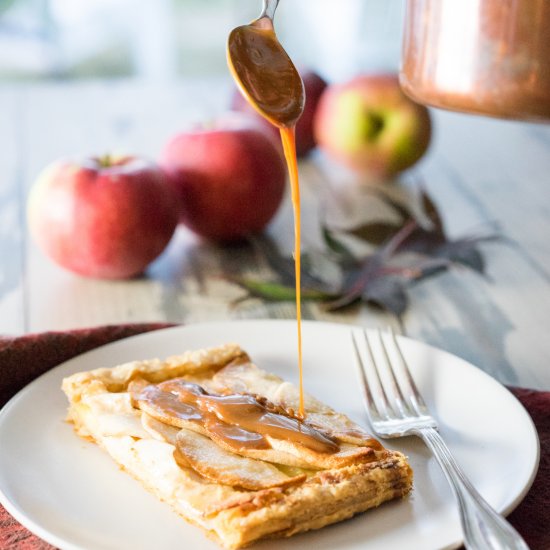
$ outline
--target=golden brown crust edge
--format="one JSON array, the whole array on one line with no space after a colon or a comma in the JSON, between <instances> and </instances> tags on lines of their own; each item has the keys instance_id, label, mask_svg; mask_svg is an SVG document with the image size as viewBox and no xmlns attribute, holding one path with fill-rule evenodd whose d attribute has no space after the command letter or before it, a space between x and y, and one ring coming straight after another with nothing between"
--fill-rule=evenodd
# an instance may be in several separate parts
<instances>
[{"instance_id":1,"label":"golden brown crust edge","mask_svg":"<svg viewBox=\"0 0 550 550\"><path fill-rule=\"evenodd\" d=\"M180 355L175 355L163 360L156 359L128 362L115 367L101 368L78 373L64 379L62 384L62 388L71 403L78 402L83 394L90 394L107 391L112 392L124 391L132 379L139 377L143 378L152 383L157 383L171 378L213 370L218 370L232 361L240 357L247 357L246 353L236 344L228 344L219 347L186 352Z\"/></svg>"},{"instance_id":2,"label":"golden brown crust edge","mask_svg":"<svg viewBox=\"0 0 550 550\"><path fill-rule=\"evenodd\" d=\"M351 517L359 513L378 506L386 501L405 496L412 489L412 471L404 456L399 453L395 453L382 463L374 463L345 468L337 471L325 471L316 475L301 486L283 491L279 498L272 494L274 490L268 491L266 495L257 497L260 502L244 503L228 512L227 516L220 514L217 519L224 524L217 529L225 531L225 540L229 548L240 548L263 538L280 537L288 537L298 533L320 528ZM234 529L237 525L245 528Z\"/></svg>"},{"instance_id":3,"label":"golden brown crust edge","mask_svg":"<svg viewBox=\"0 0 550 550\"><path fill-rule=\"evenodd\" d=\"M201 527L226 548L237 549L264 538L285 537L340 521L392 499L406 495L412 489L412 471L404 456L397 452L387 451L383 459L373 462L317 472L301 485L257 491L242 491L205 484L194 472L184 472L173 459L172 446L166 443L127 436L106 436L98 430L93 411L85 404L87 398L107 392L123 392L129 382L139 375L154 383L177 376L214 372L236 358L246 355L237 345L227 345L219 348L190 352L161 361L156 360L133 362L109 369L99 369L74 375L64 380L63 389L71 402L69 416L80 436L92 438L109 453L120 466L159 498L169 504L183 518ZM147 453L153 449L162 455L168 472L181 482L183 493L166 491L159 487L157 475L147 467ZM201 514L192 513L185 501L185 490L197 490L205 488L208 494L208 505Z\"/></svg>"}]
</instances>

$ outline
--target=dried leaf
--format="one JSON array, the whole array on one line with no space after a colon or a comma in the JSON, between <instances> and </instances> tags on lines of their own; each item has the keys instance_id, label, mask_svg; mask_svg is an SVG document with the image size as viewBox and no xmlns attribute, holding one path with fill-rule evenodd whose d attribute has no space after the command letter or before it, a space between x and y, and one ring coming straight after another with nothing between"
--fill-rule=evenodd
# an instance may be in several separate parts
<instances>
[{"instance_id":1,"label":"dried leaf","mask_svg":"<svg viewBox=\"0 0 550 550\"><path fill-rule=\"evenodd\" d=\"M356 258L348 247L326 226L322 226L322 233L328 252L310 251L302 256L302 296L304 300L317 300L327 302L327 310L333 311L361 301L373 304L401 318L408 306L407 286L442 272L454 264L460 264L484 274L485 266L484 258L477 246L481 243L499 239L496 235L474 235L451 241L446 237L443 221L437 206L425 190L421 190L422 207L431 224L429 228L422 227L407 208L384 194L383 199L401 219L401 224L382 222L366 223L345 233L378 246L375 252L360 260ZM274 242L266 237L250 239L255 251L266 260L278 278L278 282L265 282L242 277L231 279L248 292L240 301L255 297L270 301L294 301L296 297L294 285L295 272L293 259L282 256Z\"/></svg>"},{"instance_id":2,"label":"dried leaf","mask_svg":"<svg viewBox=\"0 0 550 550\"><path fill-rule=\"evenodd\" d=\"M450 262L463 265L481 274L485 274L485 263L482 255L478 249L478 245L484 242L499 240L498 236L492 235L472 237L468 237L451 241L446 240L444 236L435 232L430 232L423 229L419 228L411 237L407 243L403 246L404 250L431 257L449 261Z\"/></svg>"},{"instance_id":3,"label":"dried leaf","mask_svg":"<svg viewBox=\"0 0 550 550\"><path fill-rule=\"evenodd\" d=\"M354 256L350 250L338 239L335 236L331 230L326 226L322 226L322 235L325 243L330 251L331 251L342 258L355 260Z\"/></svg>"},{"instance_id":4,"label":"dried leaf","mask_svg":"<svg viewBox=\"0 0 550 550\"><path fill-rule=\"evenodd\" d=\"M274 241L265 235L250 237L249 241L256 250L257 254L267 261L270 267L277 275L279 282L288 287L293 287L295 282L295 265L293 257L287 257L282 255ZM302 284L307 287L315 288L319 287L324 291L326 285L324 281L318 278L312 273L303 270L302 275Z\"/></svg>"},{"instance_id":5,"label":"dried leaf","mask_svg":"<svg viewBox=\"0 0 550 550\"><path fill-rule=\"evenodd\" d=\"M385 193L380 193L380 195L386 204L392 208L397 215L401 218L402 224L409 220L412 216L411 211L406 207L400 203L394 200Z\"/></svg>"},{"instance_id":6,"label":"dried leaf","mask_svg":"<svg viewBox=\"0 0 550 550\"><path fill-rule=\"evenodd\" d=\"M401 247L402 251L413 252L422 255L429 256L433 256L436 250L446 242L445 236L438 232L430 231L419 226L417 226L406 241Z\"/></svg>"},{"instance_id":7,"label":"dried leaf","mask_svg":"<svg viewBox=\"0 0 550 550\"><path fill-rule=\"evenodd\" d=\"M404 244L414 233L418 228L418 222L412 219L407 221L403 226L382 248L382 252L386 258L388 258L402 248Z\"/></svg>"},{"instance_id":8,"label":"dried leaf","mask_svg":"<svg viewBox=\"0 0 550 550\"><path fill-rule=\"evenodd\" d=\"M482 255L476 247L478 243L461 240L457 240L446 243L437 249L436 253L439 258L447 258L451 261L468 267L477 272L483 274L485 273L485 263Z\"/></svg>"},{"instance_id":9,"label":"dried leaf","mask_svg":"<svg viewBox=\"0 0 550 550\"><path fill-rule=\"evenodd\" d=\"M294 301L296 298L296 292L295 287L286 286L282 284L274 282L268 282L245 278L236 278L232 280L248 292L247 296L238 299L236 303L238 303L253 297L260 298L265 300L274 302L283 301ZM305 300L320 301L329 299L333 296L324 292L313 289L302 288L301 296Z\"/></svg>"},{"instance_id":10,"label":"dried leaf","mask_svg":"<svg viewBox=\"0 0 550 550\"><path fill-rule=\"evenodd\" d=\"M282 255L273 240L264 235L251 237L250 236L249 241L259 255L266 260L270 267L275 272L282 283L289 286L294 285L295 275L295 268L293 258L286 257Z\"/></svg>"},{"instance_id":11,"label":"dried leaf","mask_svg":"<svg viewBox=\"0 0 550 550\"><path fill-rule=\"evenodd\" d=\"M414 282L422 280L438 274L447 269L451 266L451 261L444 259L428 259L430 260L423 261L415 265L401 269L399 274L408 280Z\"/></svg>"},{"instance_id":12,"label":"dried leaf","mask_svg":"<svg viewBox=\"0 0 550 550\"><path fill-rule=\"evenodd\" d=\"M408 300L405 283L402 278L394 276L383 276L375 278L366 288L361 298L367 302L376 304L383 309L388 311L399 317L405 312L408 306Z\"/></svg>"},{"instance_id":13,"label":"dried leaf","mask_svg":"<svg viewBox=\"0 0 550 550\"><path fill-rule=\"evenodd\" d=\"M326 308L330 311L334 311L343 308L360 300L365 288L381 268L384 263L379 252L365 258L360 268L349 270L344 274L344 281L337 298L330 302Z\"/></svg>"},{"instance_id":14,"label":"dried leaf","mask_svg":"<svg viewBox=\"0 0 550 550\"><path fill-rule=\"evenodd\" d=\"M374 253L364 259L362 264L359 269L355 269L348 271L344 284L341 290L339 298L330 303L328 307L332 310L340 309L355 302L365 295L366 290L373 281L384 273L384 266L397 251L407 239L416 229L417 223L413 221L409 221L406 225L401 228L396 234Z\"/></svg>"},{"instance_id":15,"label":"dried leaf","mask_svg":"<svg viewBox=\"0 0 550 550\"><path fill-rule=\"evenodd\" d=\"M424 212L432 224L435 232L439 234L444 235L444 227L442 218L435 204L427 192L423 189L421 193L422 205Z\"/></svg>"},{"instance_id":16,"label":"dried leaf","mask_svg":"<svg viewBox=\"0 0 550 550\"><path fill-rule=\"evenodd\" d=\"M389 239L400 230L401 225L382 222L372 222L359 226L347 232L373 245L380 245Z\"/></svg>"}]
</instances>

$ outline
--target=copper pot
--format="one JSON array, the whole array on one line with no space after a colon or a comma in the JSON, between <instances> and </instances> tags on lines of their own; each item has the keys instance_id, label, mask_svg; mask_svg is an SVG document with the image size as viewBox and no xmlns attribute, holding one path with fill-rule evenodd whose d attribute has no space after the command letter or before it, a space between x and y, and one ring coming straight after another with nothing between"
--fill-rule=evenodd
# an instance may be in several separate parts
<instances>
[{"instance_id":1,"label":"copper pot","mask_svg":"<svg viewBox=\"0 0 550 550\"><path fill-rule=\"evenodd\" d=\"M407 0L406 18L400 79L403 90L417 102L447 109L488 115L498 117L550 122L550 0Z\"/></svg>"}]
</instances>

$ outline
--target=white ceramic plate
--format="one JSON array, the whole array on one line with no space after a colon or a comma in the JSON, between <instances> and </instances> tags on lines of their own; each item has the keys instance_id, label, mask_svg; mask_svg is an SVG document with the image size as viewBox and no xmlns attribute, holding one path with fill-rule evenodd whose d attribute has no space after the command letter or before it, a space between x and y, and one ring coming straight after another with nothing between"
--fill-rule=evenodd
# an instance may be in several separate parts
<instances>
[{"instance_id":1,"label":"white ceramic plate","mask_svg":"<svg viewBox=\"0 0 550 550\"><path fill-rule=\"evenodd\" d=\"M115 465L107 454L94 445L78 438L64 419L67 401L60 390L61 378L73 373L141 358L162 357L184 351L234 341L246 349L258 365L291 381L297 381L296 324L291 321L242 321L178 327L133 337L94 350L63 364L34 381L11 400L0 413L0 495L2 503L22 524L50 543L64 549L150 549L161 550L179 548L210 550L219 548L196 528L187 524ZM441 425L441 432L474 485L497 510L506 513L512 510L526 493L534 477L538 462L538 439L530 418L516 399L495 380L463 360L413 340L402 339L402 348L410 361L418 386ZM419 440L408 438L386 442L388 446L407 453L415 473L415 487L411 497L387 504L339 524L283 541L262 542L255 547L263 550L313 548L317 550L350 549L430 549L456 547L461 539L459 520L451 492L434 459ZM304 361L306 390L361 424L366 424L353 360L349 326L307 322L303 326Z\"/></svg>"}]
</instances>

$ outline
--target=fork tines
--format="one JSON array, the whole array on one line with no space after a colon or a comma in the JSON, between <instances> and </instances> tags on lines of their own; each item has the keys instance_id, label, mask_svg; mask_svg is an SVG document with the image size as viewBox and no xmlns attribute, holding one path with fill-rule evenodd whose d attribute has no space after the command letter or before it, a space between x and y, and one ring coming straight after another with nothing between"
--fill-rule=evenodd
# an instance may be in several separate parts
<instances>
[{"instance_id":1,"label":"fork tines","mask_svg":"<svg viewBox=\"0 0 550 550\"><path fill-rule=\"evenodd\" d=\"M352 339L359 369L360 380L363 387L366 407L371 423L377 422L413 419L429 417L429 412L413 379L409 367L400 347L394 331L390 329L389 333L384 334L378 329L376 339L366 330L352 331Z\"/></svg>"}]
</instances>

